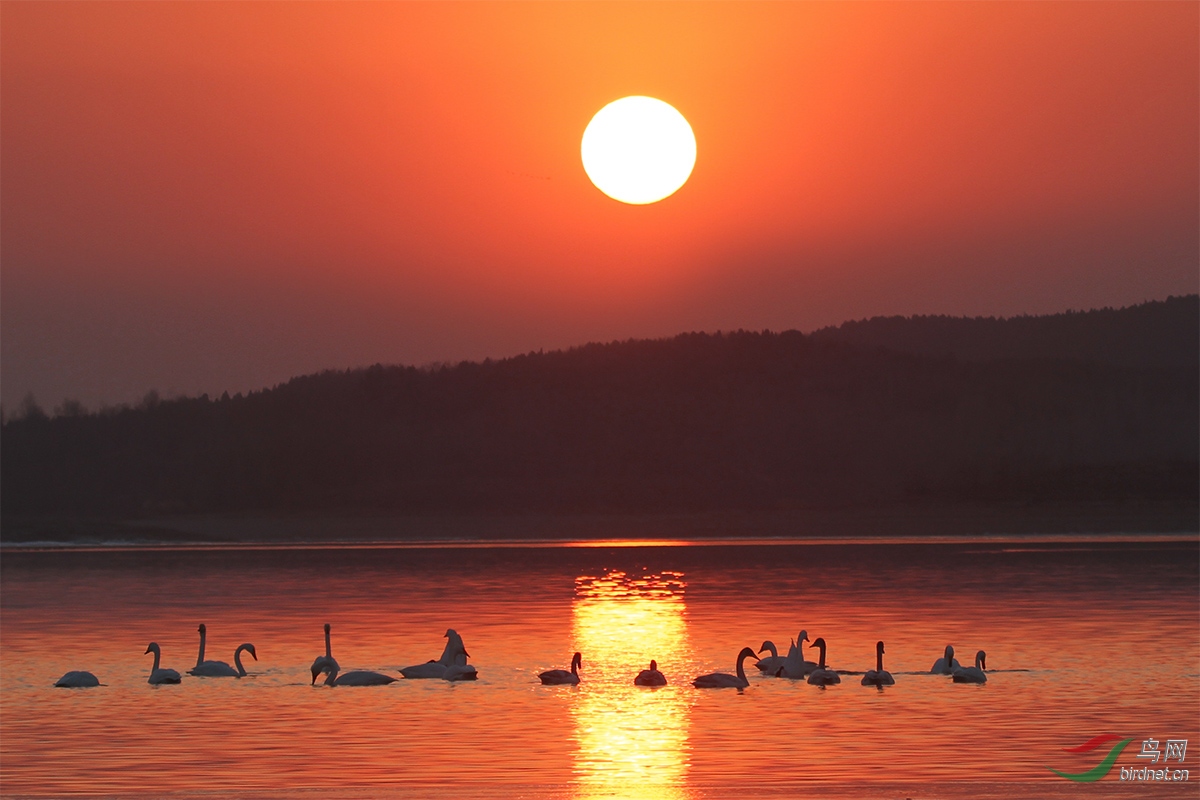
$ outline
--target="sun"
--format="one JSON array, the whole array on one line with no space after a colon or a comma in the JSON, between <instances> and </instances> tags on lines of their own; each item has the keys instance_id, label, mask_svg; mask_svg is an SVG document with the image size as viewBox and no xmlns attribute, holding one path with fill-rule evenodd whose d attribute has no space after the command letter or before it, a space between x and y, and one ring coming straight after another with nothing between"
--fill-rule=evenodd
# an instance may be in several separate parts
<instances>
[{"instance_id":1,"label":"sun","mask_svg":"<svg viewBox=\"0 0 1200 800\"><path fill-rule=\"evenodd\" d=\"M676 192L690 178L696 159L696 140L691 127L682 114L666 102L647 96L628 96L610 103L597 112L584 131L581 146L582 161L586 173L595 186L611 198L628 204L643 205L657 202Z\"/></svg>"}]
</instances>

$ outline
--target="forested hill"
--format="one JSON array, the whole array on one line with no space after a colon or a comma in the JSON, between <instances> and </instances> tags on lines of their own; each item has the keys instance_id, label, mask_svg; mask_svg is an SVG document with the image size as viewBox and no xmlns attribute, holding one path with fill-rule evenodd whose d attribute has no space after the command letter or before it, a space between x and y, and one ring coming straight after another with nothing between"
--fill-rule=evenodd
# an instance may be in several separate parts
<instances>
[{"instance_id":1,"label":"forested hill","mask_svg":"<svg viewBox=\"0 0 1200 800\"><path fill-rule=\"evenodd\" d=\"M870 346L881 346L905 352L938 356L948 355L969 360L1004 358L1060 358L1136 367L1159 366L1195 366L1200 363L1200 304L1195 294L1126 308L1007 318L968 318L941 316L881 317L847 323L813 332L812 337L819 341L840 341Z\"/></svg>"},{"instance_id":2,"label":"forested hill","mask_svg":"<svg viewBox=\"0 0 1200 800\"><path fill-rule=\"evenodd\" d=\"M914 502L1110 502L1128 497L1194 508L1197 499L1200 404L1197 357L1199 299L1194 296L1125 309L1012 320L926 318L870 321L819 332L687 334L664 340L619 342L432 369L381 366L305 376L248 396L180 399L98 414L16 419L4 424L0 460L4 515L131 514L388 509L407 513L652 512L810 508Z\"/></svg>"}]
</instances>

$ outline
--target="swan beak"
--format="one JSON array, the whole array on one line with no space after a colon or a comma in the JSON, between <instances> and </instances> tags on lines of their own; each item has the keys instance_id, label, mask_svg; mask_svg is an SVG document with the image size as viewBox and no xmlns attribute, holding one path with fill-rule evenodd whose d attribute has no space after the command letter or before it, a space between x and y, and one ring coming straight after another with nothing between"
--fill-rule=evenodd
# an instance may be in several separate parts
<instances>
[{"instance_id":1,"label":"swan beak","mask_svg":"<svg viewBox=\"0 0 1200 800\"><path fill-rule=\"evenodd\" d=\"M464 647L463 653L465 656L470 657L470 656L469 652L466 651Z\"/></svg>"}]
</instances>

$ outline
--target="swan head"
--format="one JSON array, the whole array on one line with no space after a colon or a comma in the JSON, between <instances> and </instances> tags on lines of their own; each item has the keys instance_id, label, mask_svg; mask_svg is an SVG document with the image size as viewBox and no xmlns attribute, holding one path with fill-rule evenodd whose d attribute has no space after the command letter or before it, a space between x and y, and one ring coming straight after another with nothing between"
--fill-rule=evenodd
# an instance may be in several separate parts
<instances>
[{"instance_id":1,"label":"swan head","mask_svg":"<svg viewBox=\"0 0 1200 800\"><path fill-rule=\"evenodd\" d=\"M876 647L877 654L881 655L885 653L884 646L884 641L878 641Z\"/></svg>"},{"instance_id":2,"label":"swan head","mask_svg":"<svg viewBox=\"0 0 1200 800\"><path fill-rule=\"evenodd\" d=\"M310 685L315 685L316 678L323 672L327 671L330 667L328 660L325 656L321 656L314 660L311 668L312 680ZM256 655L254 660L257 660Z\"/></svg>"},{"instance_id":3,"label":"swan head","mask_svg":"<svg viewBox=\"0 0 1200 800\"><path fill-rule=\"evenodd\" d=\"M652 659L649 667L650 671L657 671L657 661Z\"/></svg>"},{"instance_id":4,"label":"swan head","mask_svg":"<svg viewBox=\"0 0 1200 800\"><path fill-rule=\"evenodd\" d=\"M572 659L572 668L576 669L582 666L582 658L580 652L574 652Z\"/></svg>"},{"instance_id":5,"label":"swan head","mask_svg":"<svg viewBox=\"0 0 1200 800\"><path fill-rule=\"evenodd\" d=\"M758 651L760 653L767 651L772 651L777 650L773 642L769 640L765 640Z\"/></svg>"},{"instance_id":6,"label":"swan head","mask_svg":"<svg viewBox=\"0 0 1200 800\"><path fill-rule=\"evenodd\" d=\"M948 665L950 664L953 659L954 655L954 650L952 645L947 645L944 652L944 657Z\"/></svg>"},{"instance_id":7,"label":"swan head","mask_svg":"<svg viewBox=\"0 0 1200 800\"><path fill-rule=\"evenodd\" d=\"M820 653L819 662L819 666L823 669L825 668L826 648L827 650L826 641L821 637L819 637L812 642L812 646L819 649Z\"/></svg>"},{"instance_id":8,"label":"swan head","mask_svg":"<svg viewBox=\"0 0 1200 800\"><path fill-rule=\"evenodd\" d=\"M325 623L324 626L324 633L329 634L331 630L331 626L329 623Z\"/></svg>"},{"instance_id":9,"label":"swan head","mask_svg":"<svg viewBox=\"0 0 1200 800\"><path fill-rule=\"evenodd\" d=\"M810 641L806 630L801 630L797 638L797 642L801 642Z\"/></svg>"},{"instance_id":10,"label":"swan head","mask_svg":"<svg viewBox=\"0 0 1200 800\"><path fill-rule=\"evenodd\" d=\"M204 634L206 633L206 627L204 623L200 623L198 629L199 633Z\"/></svg>"},{"instance_id":11,"label":"swan head","mask_svg":"<svg viewBox=\"0 0 1200 800\"><path fill-rule=\"evenodd\" d=\"M154 642L150 642L144 654L156 653L160 653L160 648L158 644Z\"/></svg>"},{"instance_id":12,"label":"swan head","mask_svg":"<svg viewBox=\"0 0 1200 800\"><path fill-rule=\"evenodd\" d=\"M976 653L976 664L978 668L982 670L986 670L986 655L985 651L981 650Z\"/></svg>"},{"instance_id":13,"label":"swan head","mask_svg":"<svg viewBox=\"0 0 1200 800\"><path fill-rule=\"evenodd\" d=\"M255 648L253 644L249 643L245 643L238 648L240 649L244 649L257 661L257 657Z\"/></svg>"},{"instance_id":14,"label":"swan head","mask_svg":"<svg viewBox=\"0 0 1200 800\"><path fill-rule=\"evenodd\" d=\"M744 647L738 654L738 660L740 663L743 659L750 658L755 658L756 654L752 648L748 647Z\"/></svg>"}]
</instances>

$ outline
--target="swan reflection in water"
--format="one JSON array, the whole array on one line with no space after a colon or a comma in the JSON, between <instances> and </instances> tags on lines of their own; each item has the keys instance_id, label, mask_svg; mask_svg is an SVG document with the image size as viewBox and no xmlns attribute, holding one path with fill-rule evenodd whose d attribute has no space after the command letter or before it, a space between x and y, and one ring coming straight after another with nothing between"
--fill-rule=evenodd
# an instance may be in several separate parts
<instances>
[{"instance_id":1,"label":"swan reflection in water","mask_svg":"<svg viewBox=\"0 0 1200 800\"><path fill-rule=\"evenodd\" d=\"M630 684L653 658L666 677L687 675L693 665L685 659L690 651L685 617L684 582L681 573L633 575L615 571L601 576L578 577L572 613L572 635L575 648L588 654L587 691L570 695L577 754L575 764L578 798L619 797L631 800L681 800L684 796L688 755L688 725L691 688L684 679L653 690L637 690Z\"/></svg>"}]
</instances>

